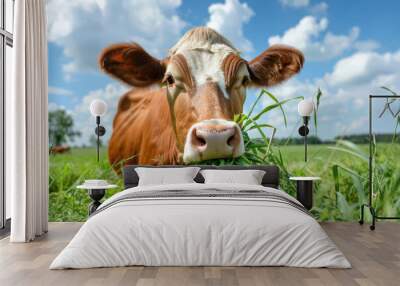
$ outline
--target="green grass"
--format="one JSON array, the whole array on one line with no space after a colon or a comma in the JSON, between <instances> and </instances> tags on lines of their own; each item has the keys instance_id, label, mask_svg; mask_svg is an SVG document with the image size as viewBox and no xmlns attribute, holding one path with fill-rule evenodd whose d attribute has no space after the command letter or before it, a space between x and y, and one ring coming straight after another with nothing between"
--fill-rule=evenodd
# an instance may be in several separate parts
<instances>
[{"instance_id":1,"label":"green grass","mask_svg":"<svg viewBox=\"0 0 400 286\"><path fill-rule=\"evenodd\" d=\"M110 166L106 158L106 149L101 149L101 161L97 163L96 148L74 148L66 154L50 155L49 186L49 221L84 221L87 217L87 206L91 202L85 190L75 188L87 179L97 179L102 178L120 186L118 188L107 191L106 198L123 189L122 179L116 175Z\"/></svg>"},{"instance_id":2,"label":"green grass","mask_svg":"<svg viewBox=\"0 0 400 286\"><path fill-rule=\"evenodd\" d=\"M349 221L359 220L359 205L368 200L368 156L369 145L354 145L348 142L338 142L338 145L309 145L309 161L304 163L304 146L285 146L280 148L284 162L291 174L296 175L318 176L322 178L315 191L313 214L320 220L325 221L329 220L334 221L340 220ZM374 197L375 205L380 215L391 216L400 216L400 161L400 144L394 144L380 143L376 150L376 167L373 175L375 193ZM368 213L366 218L370 219Z\"/></svg>"},{"instance_id":3,"label":"green grass","mask_svg":"<svg viewBox=\"0 0 400 286\"><path fill-rule=\"evenodd\" d=\"M288 175L296 175L319 176L323 180L316 186L313 212L314 216L321 221L332 220L358 220L360 203L367 201L368 161L366 157L368 153L368 145L354 146L345 142L337 145L309 145L309 161L304 163L304 146L272 146L273 158L277 158L281 152L283 162L278 164L283 170L281 180L281 188L294 196L295 190L294 183L288 180ZM79 190L75 187L80 184L86 179L102 178L119 185L119 188L108 191L107 197L123 189L122 179L115 174L108 163L105 148L101 152L101 161L97 164L96 157L96 152L94 148L73 148L68 154L51 155L49 183L50 194L49 213L50 221L84 221L87 217L87 205L91 202L85 190ZM378 145L376 156L377 167L374 176L376 206L380 215L400 215L400 164L398 160L400 153L400 144L382 144Z\"/></svg>"}]
</instances>

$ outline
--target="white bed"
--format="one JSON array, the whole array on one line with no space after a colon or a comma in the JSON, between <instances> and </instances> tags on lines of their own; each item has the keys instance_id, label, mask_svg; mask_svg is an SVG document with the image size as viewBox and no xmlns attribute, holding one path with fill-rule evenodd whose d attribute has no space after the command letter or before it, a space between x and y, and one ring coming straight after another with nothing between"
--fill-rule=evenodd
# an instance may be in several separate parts
<instances>
[{"instance_id":1,"label":"white bed","mask_svg":"<svg viewBox=\"0 0 400 286\"><path fill-rule=\"evenodd\" d=\"M262 186L233 184L193 184L182 184L133 187L117 194L103 203L96 214L89 218L69 244L56 258L49 269L108 267L135 265L158 266L276 266L350 268L350 263L323 230L315 219L300 208L296 200L282 191ZM136 197L147 192L153 194L176 191L174 196ZM213 196L214 192L237 193L242 195ZM205 195L202 196L190 196L194 191ZM252 193L261 193L259 198Z\"/></svg>"}]
</instances>

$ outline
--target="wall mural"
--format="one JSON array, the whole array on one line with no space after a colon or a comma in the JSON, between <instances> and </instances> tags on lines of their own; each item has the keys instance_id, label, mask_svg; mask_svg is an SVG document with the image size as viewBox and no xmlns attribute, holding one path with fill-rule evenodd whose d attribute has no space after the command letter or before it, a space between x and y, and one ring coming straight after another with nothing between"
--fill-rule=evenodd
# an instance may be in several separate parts
<instances>
[{"instance_id":1,"label":"wall mural","mask_svg":"<svg viewBox=\"0 0 400 286\"><path fill-rule=\"evenodd\" d=\"M239 157L245 150L241 128L234 120L234 115L242 113L247 87L268 87L278 84L299 72L303 66L304 58L300 51L292 47L281 45L273 45L249 62L240 57L239 51L222 35L208 27L199 27L190 30L170 49L167 57L163 59L155 59L137 43L113 45L105 49L100 56L100 67L107 74L133 87L120 98L117 112L114 118L112 135L109 142L108 153L110 163L115 167L120 162L158 165L163 164L189 164L211 159Z\"/></svg>"},{"instance_id":2,"label":"wall mural","mask_svg":"<svg viewBox=\"0 0 400 286\"><path fill-rule=\"evenodd\" d=\"M106 198L124 189L121 168L127 164L158 165L176 164L251 165L272 164L280 167L280 189L296 197L296 184L288 179L292 176L314 176L322 178L315 186L313 216L322 221L357 221L361 215L359 205L368 201L368 94L392 95L400 93L400 37L394 37L400 25L400 17L396 17L400 2L395 0L383 5L378 1L302 1L302 7L294 5L299 1L225 0L201 1L188 0L176 1L123 0L81 1L48 0L49 102L49 221L86 221L87 207L91 201L86 191L77 189L85 180L94 179L104 180L119 187L107 190ZM400 165L397 159L400 153L400 100L374 102L374 160L376 164L373 181L376 185L373 199L377 212L383 216L400 216ZM315 110L305 121L297 106L304 97ZM298 131L306 120L309 128L307 157L303 138ZM98 142L95 132L98 121L106 132ZM377 10L381 16L371 29L371 19L376 18ZM95 111L90 109L94 102L99 103Z\"/></svg>"}]
</instances>

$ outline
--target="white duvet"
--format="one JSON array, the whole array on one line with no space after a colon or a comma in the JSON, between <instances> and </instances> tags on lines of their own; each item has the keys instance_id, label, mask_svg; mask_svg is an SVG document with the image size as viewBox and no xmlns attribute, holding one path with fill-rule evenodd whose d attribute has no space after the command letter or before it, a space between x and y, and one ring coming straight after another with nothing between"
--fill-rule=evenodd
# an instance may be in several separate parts
<instances>
[{"instance_id":1,"label":"white duvet","mask_svg":"<svg viewBox=\"0 0 400 286\"><path fill-rule=\"evenodd\" d=\"M158 198L122 201L112 205L89 218L72 240L51 264L49 269L105 267L136 265L155 266L279 266L351 268L350 264L341 252L323 230L315 219L291 205L257 198L248 198L176 197L174 198ZM218 190L260 190L284 196L297 203L297 201L285 193L279 190L260 186L231 184L180 184L174 185L135 187L116 194L101 205L100 209L109 202L132 192L176 190L201 190L212 188Z\"/></svg>"}]
</instances>

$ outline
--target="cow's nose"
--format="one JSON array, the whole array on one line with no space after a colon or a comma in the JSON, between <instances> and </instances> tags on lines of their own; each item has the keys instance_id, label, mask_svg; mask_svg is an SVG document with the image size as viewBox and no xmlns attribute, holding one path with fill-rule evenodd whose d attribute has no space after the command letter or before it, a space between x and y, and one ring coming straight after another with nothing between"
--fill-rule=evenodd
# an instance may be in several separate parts
<instances>
[{"instance_id":1,"label":"cow's nose","mask_svg":"<svg viewBox=\"0 0 400 286\"><path fill-rule=\"evenodd\" d=\"M204 151L208 148L228 150L233 150L235 146L239 144L240 136L237 128L229 126L203 126L205 127L198 126L200 127L193 128L191 141L192 145L198 148L199 150Z\"/></svg>"},{"instance_id":2,"label":"cow's nose","mask_svg":"<svg viewBox=\"0 0 400 286\"><path fill-rule=\"evenodd\" d=\"M233 157L240 156L244 151L242 135L239 126L234 122L223 120L207 120L194 125L190 130L186 141L184 153L184 161L187 162L200 161L210 159Z\"/></svg>"}]
</instances>

